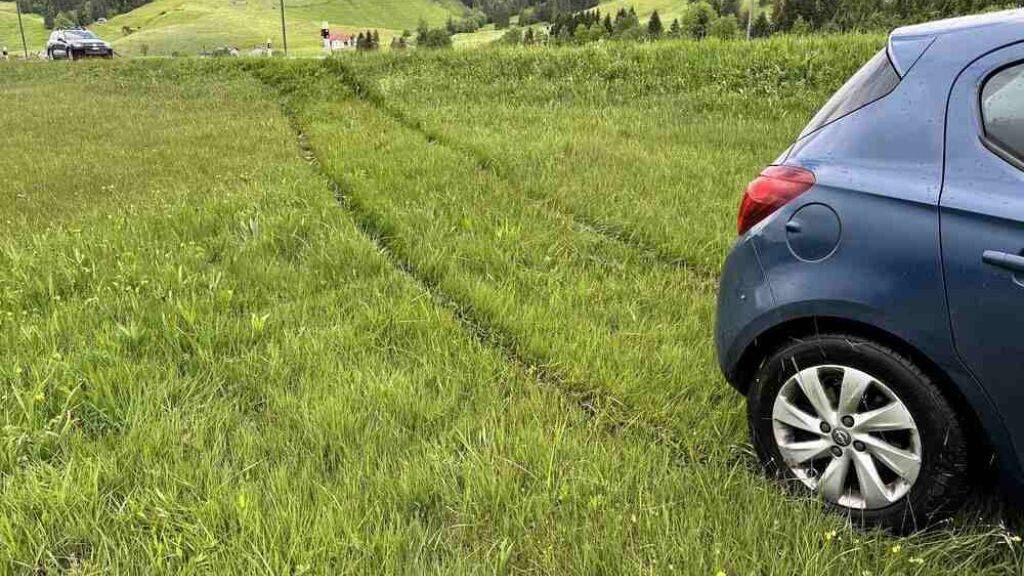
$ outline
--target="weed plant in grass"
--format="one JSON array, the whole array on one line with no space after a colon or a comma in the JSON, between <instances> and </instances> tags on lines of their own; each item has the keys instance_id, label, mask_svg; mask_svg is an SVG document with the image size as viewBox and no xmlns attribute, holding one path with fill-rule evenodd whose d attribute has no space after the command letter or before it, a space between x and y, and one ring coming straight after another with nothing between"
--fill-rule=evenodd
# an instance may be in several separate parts
<instances>
[{"instance_id":1,"label":"weed plant in grass","mask_svg":"<svg viewBox=\"0 0 1024 576\"><path fill-rule=\"evenodd\" d=\"M735 234L735 213L743 188L784 150L825 99L885 41L882 36L833 36L808 38L780 38L750 43L708 40L660 42L651 44L609 43L578 48L500 48L451 54L382 55L337 61L388 106L430 134L469 149L529 197L553 202L554 207L632 241L656 249L669 259L681 259L698 266L716 270Z\"/></svg>"},{"instance_id":2,"label":"weed plant in grass","mask_svg":"<svg viewBox=\"0 0 1024 576\"><path fill-rule=\"evenodd\" d=\"M527 194L512 181L481 165L480 159L459 149L461 143L437 142L414 128L416 118L399 121L376 104L347 91L347 72L332 65L288 64L257 67L254 72L279 91L330 177L338 182L362 227L380 238L417 277L454 301L469 317L491 331L498 345L555 377L556 385L583 397L618 433L633 436L657 459L670 454L684 488L670 505L678 514L662 528L672 551L643 567L654 571L675 568L694 575L720 569L729 574L909 573L924 574L962 571L999 573L1020 568L1020 552L992 527L971 521L897 542L878 534L857 534L812 502L797 502L760 477L746 448L741 399L730 392L715 370L709 339L714 279L704 273L668 264L644 251L583 227L565 214L560 199ZM638 567L626 557L616 570ZM665 542L660 537L649 546L657 552Z\"/></svg>"}]
</instances>

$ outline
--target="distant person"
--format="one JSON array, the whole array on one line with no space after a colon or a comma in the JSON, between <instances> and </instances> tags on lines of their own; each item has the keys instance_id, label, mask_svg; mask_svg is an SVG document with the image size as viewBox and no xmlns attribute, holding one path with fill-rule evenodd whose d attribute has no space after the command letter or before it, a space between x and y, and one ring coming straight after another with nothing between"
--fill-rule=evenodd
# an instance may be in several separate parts
<instances>
[{"instance_id":1,"label":"distant person","mask_svg":"<svg viewBox=\"0 0 1024 576\"><path fill-rule=\"evenodd\" d=\"M2 49L2 53L0 53L0 58L1 56L3 61L8 61L9 59L9 54L7 46L3 46Z\"/></svg>"}]
</instances>

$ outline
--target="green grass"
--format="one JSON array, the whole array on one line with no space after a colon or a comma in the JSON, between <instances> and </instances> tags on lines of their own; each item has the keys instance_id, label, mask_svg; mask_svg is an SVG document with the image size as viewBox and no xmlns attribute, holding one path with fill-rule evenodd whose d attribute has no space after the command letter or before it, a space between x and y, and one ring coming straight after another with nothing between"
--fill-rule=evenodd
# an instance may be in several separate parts
<instances>
[{"instance_id":1,"label":"green grass","mask_svg":"<svg viewBox=\"0 0 1024 576\"><path fill-rule=\"evenodd\" d=\"M14 2L0 2L0 47L6 46L12 55L23 55L22 46L22 40L19 29L16 8ZM44 29L42 17L34 14L22 14L26 42L30 53L42 51L49 33Z\"/></svg>"},{"instance_id":2,"label":"green grass","mask_svg":"<svg viewBox=\"0 0 1024 576\"><path fill-rule=\"evenodd\" d=\"M234 45L246 52L256 45L271 39L276 48L281 49L280 15L277 1L270 0L156 0L137 9L111 19L107 24L93 27L96 32L113 43L116 49L127 55L141 55L143 45L147 46L149 55L196 55L205 48L211 50L219 46ZM354 32L378 28L385 40L405 29L413 30L421 18L434 25L442 24L450 15L459 15L462 10L455 0L288 0L285 4L288 27L290 51L296 55L315 55L321 53L319 34L321 22L327 20L335 31ZM126 36L121 31L126 26L138 31Z\"/></svg>"},{"instance_id":3,"label":"green grass","mask_svg":"<svg viewBox=\"0 0 1024 576\"><path fill-rule=\"evenodd\" d=\"M789 145L820 104L885 41L880 36L848 36L818 39L780 38L766 42L676 41L642 45L604 44L577 49L515 48L454 54L417 54L410 58L383 56L347 62L362 83L398 114L407 116L425 132L466 150L513 182L526 196L551 202L585 222L635 244L650 247L670 260L682 260L706 269L717 269L735 233L735 213L741 192L752 178Z\"/></svg>"},{"instance_id":4,"label":"green grass","mask_svg":"<svg viewBox=\"0 0 1024 576\"><path fill-rule=\"evenodd\" d=\"M492 23L474 32L455 34L452 38L454 48L479 48L499 40L506 34L507 29L497 30Z\"/></svg>"},{"instance_id":5,"label":"green grass","mask_svg":"<svg viewBox=\"0 0 1024 576\"><path fill-rule=\"evenodd\" d=\"M738 190L720 191L800 122L784 119L812 107L874 45L876 38L779 42L746 53L711 44L409 54L324 62L84 62L82 65L0 67L0 96L22 105L0 109L0 170L14 194L0 198L0 562L10 572L1000 574L1021 571L1021 546L997 525L1000 516L972 510L952 526L900 540L856 531L815 502L798 499L760 476L745 438L742 402L716 370L710 340L720 222L733 217ZM708 155L717 118L727 129L788 121L734 160L724 153L676 177L708 181L688 197L703 206L700 222L679 216L685 234L649 242L645 210L628 212L624 191L616 207L584 212L581 187L541 187L568 178L586 178L606 191L632 181L636 204L658 203L665 174L631 168L643 148L671 162L675 154ZM618 125L620 136L587 175L539 155ZM660 120L684 133L664 129L657 145L638 132ZM52 142L67 132L82 145L52 154ZM691 250L697 264L674 261L660 251ZM552 127L525 134L519 117ZM509 130L482 112L487 97ZM55 86L67 87L67 99L46 98Z\"/></svg>"},{"instance_id":6,"label":"green grass","mask_svg":"<svg viewBox=\"0 0 1024 576\"><path fill-rule=\"evenodd\" d=\"M607 0L594 7L603 14L610 14L614 16L619 10L633 8L642 20L646 20L656 9L663 22L669 22L674 18L681 17L687 9L687 2L680 0Z\"/></svg>"}]
</instances>

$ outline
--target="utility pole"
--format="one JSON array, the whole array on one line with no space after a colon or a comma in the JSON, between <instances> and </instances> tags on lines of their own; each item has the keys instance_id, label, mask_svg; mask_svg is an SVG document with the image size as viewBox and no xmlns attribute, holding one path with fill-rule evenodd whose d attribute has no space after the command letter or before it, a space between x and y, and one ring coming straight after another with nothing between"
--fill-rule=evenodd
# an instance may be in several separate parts
<instances>
[{"instance_id":1,"label":"utility pole","mask_svg":"<svg viewBox=\"0 0 1024 576\"><path fill-rule=\"evenodd\" d=\"M756 4L757 0L750 0L750 8L748 11L747 39L747 41L751 40L752 32L752 26L754 18L754 14L753 14Z\"/></svg>"},{"instance_id":2,"label":"utility pole","mask_svg":"<svg viewBox=\"0 0 1024 576\"><path fill-rule=\"evenodd\" d=\"M23 45L24 56L27 61L28 55L27 46L22 20L22 16L20 8L20 0L15 0L17 14L19 27L22 41Z\"/></svg>"},{"instance_id":3,"label":"utility pole","mask_svg":"<svg viewBox=\"0 0 1024 576\"><path fill-rule=\"evenodd\" d=\"M284 0L280 0L281 24L282 29L283 45L284 51L286 58L288 54L287 33L286 28L285 13Z\"/></svg>"}]
</instances>

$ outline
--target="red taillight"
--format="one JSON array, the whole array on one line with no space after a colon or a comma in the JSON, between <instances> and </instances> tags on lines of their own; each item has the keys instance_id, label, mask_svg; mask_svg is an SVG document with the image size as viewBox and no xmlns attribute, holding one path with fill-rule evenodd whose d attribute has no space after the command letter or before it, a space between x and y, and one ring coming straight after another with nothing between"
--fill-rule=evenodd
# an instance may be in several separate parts
<instances>
[{"instance_id":1,"label":"red taillight","mask_svg":"<svg viewBox=\"0 0 1024 576\"><path fill-rule=\"evenodd\" d=\"M815 184L815 175L806 169L789 166L770 166L748 185L740 207L737 224L738 232L741 236L755 225L769 216L781 207L809 189Z\"/></svg>"}]
</instances>

